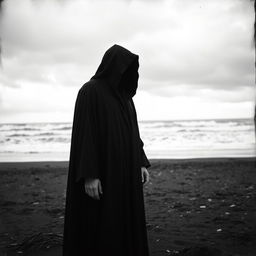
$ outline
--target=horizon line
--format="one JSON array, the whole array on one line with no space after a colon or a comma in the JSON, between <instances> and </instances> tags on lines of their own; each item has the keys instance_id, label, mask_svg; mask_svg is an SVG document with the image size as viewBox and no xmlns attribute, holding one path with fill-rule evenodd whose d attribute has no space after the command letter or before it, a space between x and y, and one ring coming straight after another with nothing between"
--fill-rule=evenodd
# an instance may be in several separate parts
<instances>
[{"instance_id":1,"label":"horizon line","mask_svg":"<svg viewBox=\"0 0 256 256\"><path fill-rule=\"evenodd\" d=\"M254 119L254 117L238 117L236 118L206 118L188 119L152 119L138 120L138 122L161 122L178 121L202 121L219 120L243 120ZM73 119L72 121L48 121L34 122L28 121L30 122L0 122L0 125L7 124L35 124L52 123L73 123Z\"/></svg>"}]
</instances>

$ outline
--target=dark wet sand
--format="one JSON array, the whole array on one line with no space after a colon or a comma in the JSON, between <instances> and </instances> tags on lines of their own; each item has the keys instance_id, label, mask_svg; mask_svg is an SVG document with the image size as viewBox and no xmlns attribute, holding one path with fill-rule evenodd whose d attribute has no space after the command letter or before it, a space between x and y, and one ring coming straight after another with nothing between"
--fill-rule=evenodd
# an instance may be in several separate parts
<instances>
[{"instance_id":1,"label":"dark wet sand","mask_svg":"<svg viewBox=\"0 0 256 256\"><path fill-rule=\"evenodd\" d=\"M170 255L231 255L256 256L256 169L255 158L211 158L205 159L170 160L166 159L151 159L152 166L149 170L150 174L150 181L144 188L148 234L151 256ZM63 230L63 221L68 162L28 162L20 163L0 163L0 251L4 255L18 255L61 256L61 237ZM25 239L31 239L23 247L17 246ZM35 237L41 231L41 236ZM38 249L39 244L44 247ZM29 249L28 245L34 247Z\"/></svg>"}]
</instances>

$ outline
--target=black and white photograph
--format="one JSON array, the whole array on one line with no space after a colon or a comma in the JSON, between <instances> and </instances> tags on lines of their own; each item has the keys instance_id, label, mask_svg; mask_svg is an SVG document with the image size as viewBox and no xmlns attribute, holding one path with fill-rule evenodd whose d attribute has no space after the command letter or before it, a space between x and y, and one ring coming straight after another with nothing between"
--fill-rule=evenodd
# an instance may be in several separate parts
<instances>
[{"instance_id":1,"label":"black and white photograph","mask_svg":"<svg viewBox=\"0 0 256 256\"><path fill-rule=\"evenodd\" d=\"M200 256L256 256L256 124L255 47L256 43L255 26L255 1L251 0L36 0L0 0L0 256Z\"/></svg>"}]
</instances>

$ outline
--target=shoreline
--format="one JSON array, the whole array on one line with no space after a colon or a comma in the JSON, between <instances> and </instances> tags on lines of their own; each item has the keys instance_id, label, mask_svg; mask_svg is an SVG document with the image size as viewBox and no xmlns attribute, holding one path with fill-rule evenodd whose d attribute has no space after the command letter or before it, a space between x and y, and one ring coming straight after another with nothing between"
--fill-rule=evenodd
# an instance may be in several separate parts
<instances>
[{"instance_id":1,"label":"shoreline","mask_svg":"<svg viewBox=\"0 0 256 256\"><path fill-rule=\"evenodd\" d=\"M226 162L231 161L256 161L256 157L205 157L207 158L202 157L200 158L149 158L149 161L153 164L154 164L158 162L165 163L167 162L176 163L199 162L203 163L206 162L217 162L222 161ZM69 161L65 161L58 160L54 161L21 161L5 162L7 161L0 162L0 172L2 168L12 168L14 167L16 169L22 167L44 167L41 165L45 165L45 167L49 167L49 165L53 166L54 167L59 167L64 168L68 166Z\"/></svg>"}]
</instances>

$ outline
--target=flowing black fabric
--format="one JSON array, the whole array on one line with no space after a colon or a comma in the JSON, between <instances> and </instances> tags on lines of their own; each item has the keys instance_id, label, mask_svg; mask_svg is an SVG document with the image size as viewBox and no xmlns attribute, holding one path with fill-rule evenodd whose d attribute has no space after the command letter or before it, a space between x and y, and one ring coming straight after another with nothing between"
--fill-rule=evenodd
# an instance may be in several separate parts
<instances>
[{"instance_id":1,"label":"flowing black fabric","mask_svg":"<svg viewBox=\"0 0 256 256\"><path fill-rule=\"evenodd\" d=\"M97 256L101 255L120 256L149 256L141 170L141 166L151 167L143 149L144 144L140 137L135 106L132 98L136 93L138 85L138 72L139 64L137 55L118 45L114 45L107 50L95 75L78 90L74 113L67 185L65 215L64 223L63 256ZM100 200L93 199L85 193L84 182L88 178L100 178L103 190Z\"/></svg>"}]
</instances>

